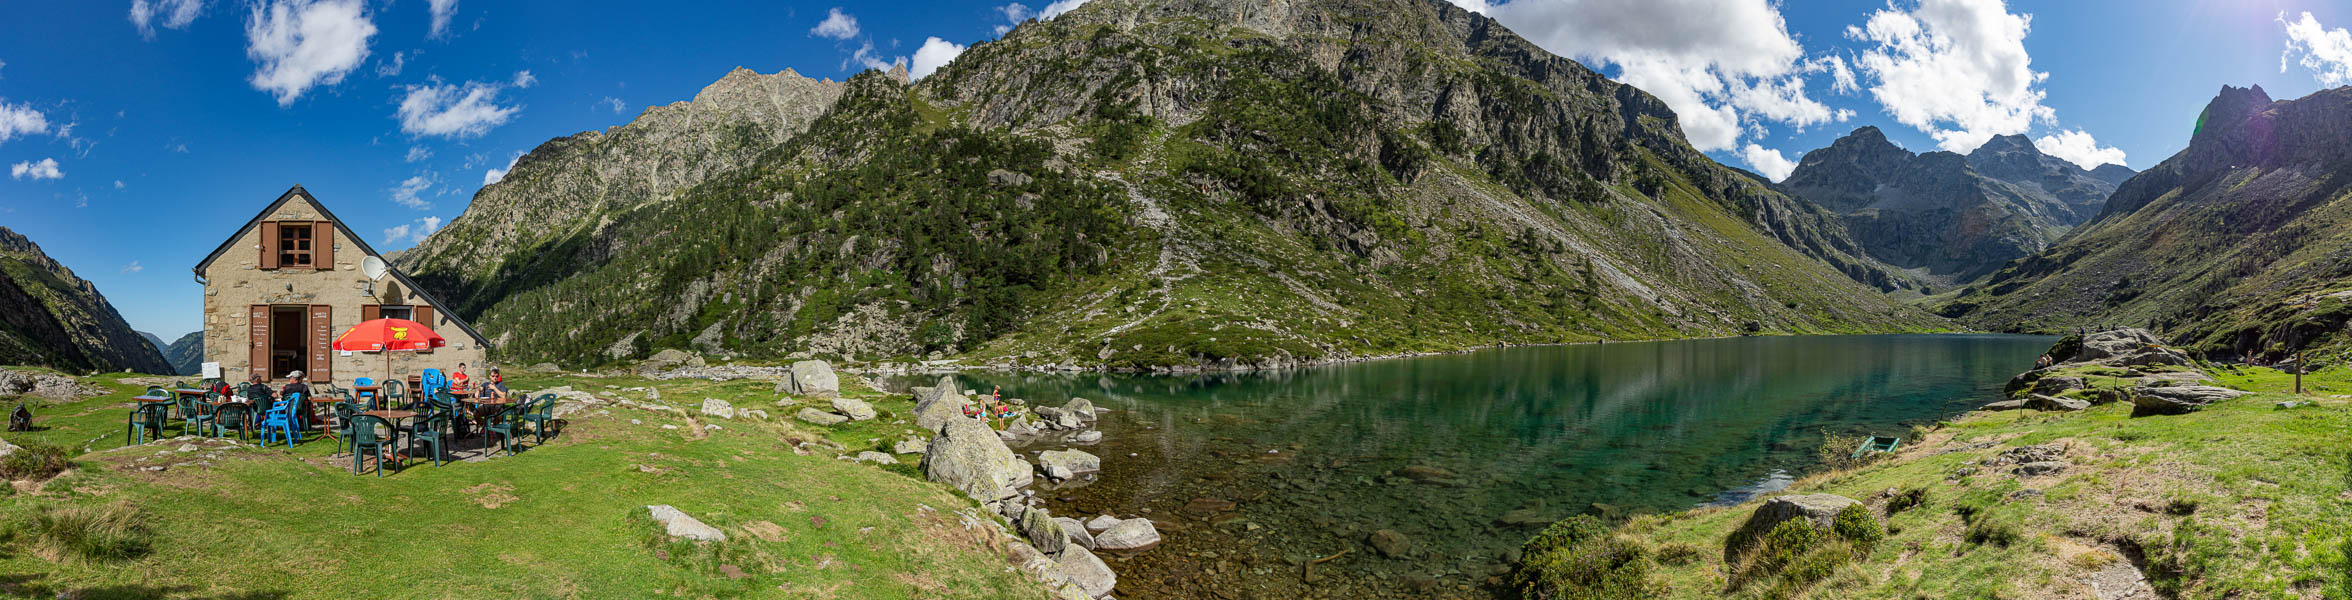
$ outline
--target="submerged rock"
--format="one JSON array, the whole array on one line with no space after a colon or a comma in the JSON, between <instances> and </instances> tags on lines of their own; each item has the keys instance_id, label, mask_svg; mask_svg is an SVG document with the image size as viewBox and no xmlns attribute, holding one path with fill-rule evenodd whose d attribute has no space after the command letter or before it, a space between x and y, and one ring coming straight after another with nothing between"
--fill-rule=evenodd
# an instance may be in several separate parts
<instances>
[{"instance_id":1,"label":"submerged rock","mask_svg":"<svg viewBox=\"0 0 2352 600\"><path fill-rule=\"evenodd\" d=\"M1081 547L1065 547L1056 559L1064 574L1071 582L1077 584L1089 597L1100 598L1107 596L1115 587L1117 578L1115 573L1098 557L1091 552Z\"/></svg>"},{"instance_id":2,"label":"submerged rock","mask_svg":"<svg viewBox=\"0 0 2352 600\"><path fill-rule=\"evenodd\" d=\"M1050 479L1067 480L1079 474L1100 471L1100 459L1092 454L1076 450L1057 450L1042 452L1038 458L1038 465Z\"/></svg>"},{"instance_id":3,"label":"submerged rock","mask_svg":"<svg viewBox=\"0 0 2352 600\"><path fill-rule=\"evenodd\" d=\"M1406 557L1411 551L1412 544L1409 538L1398 532L1387 529L1382 529L1373 532L1366 537L1367 544L1371 546L1382 556L1393 559Z\"/></svg>"}]
</instances>

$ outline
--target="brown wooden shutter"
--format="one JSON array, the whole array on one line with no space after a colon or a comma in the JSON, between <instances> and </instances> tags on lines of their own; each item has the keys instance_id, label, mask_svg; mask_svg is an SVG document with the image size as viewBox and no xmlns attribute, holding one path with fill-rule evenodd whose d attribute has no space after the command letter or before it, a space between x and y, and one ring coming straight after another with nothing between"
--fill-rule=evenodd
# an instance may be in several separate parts
<instances>
[{"instance_id":1,"label":"brown wooden shutter","mask_svg":"<svg viewBox=\"0 0 2352 600\"><path fill-rule=\"evenodd\" d=\"M372 304L363 304L361 308L362 321L371 321L381 318L380 305Z\"/></svg>"},{"instance_id":2,"label":"brown wooden shutter","mask_svg":"<svg viewBox=\"0 0 2352 600\"><path fill-rule=\"evenodd\" d=\"M433 307L426 305L412 306L412 319L446 338L452 337L447 333L439 331L439 326L435 319L435 313ZM432 353L432 349L428 348L418 351L422 353Z\"/></svg>"},{"instance_id":3,"label":"brown wooden shutter","mask_svg":"<svg viewBox=\"0 0 2352 600\"><path fill-rule=\"evenodd\" d=\"M257 266L261 269L279 269L279 223L272 221L265 221L260 224L259 230L260 244L260 260Z\"/></svg>"},{"instance_id":4,"label":"brown wooden shutter","mask_svg":"<svg viewBox=\"0 0 2352 600\"><path fill-rule=\"evenodd\" d=\"M306 374L310 381L321 383L331 383L331 366L335 353L332 347L332 342L337 332L331 321L331 305L311 305L309 317L310 337L309 347L312 358L310 362L311 371Z\"/></svg>"},{"instance_id":5,"label":"brown wooden shutter","mask_svg":"<svg viewBox=\"0 0 2352 600\"><path fill-rule=\"evenodd\" d=\"M333 254L335 239L333 221L318 221L314 223L312 235L313 253L313 264L317 270L326 271L335 269Z\"/></svg>"},{"instance_id":6,"label":"brown wooden shutter","mask_svg":"<svg viewBox=\"0 0 2352 600\"><path fill-rule=\"evenodd\" d=\"M253 376L258 376L267 382L272 376L269 372L269 339L270 305L250 305L249 336L251 342L249 372Z\"/></svg>"}]
</instances>

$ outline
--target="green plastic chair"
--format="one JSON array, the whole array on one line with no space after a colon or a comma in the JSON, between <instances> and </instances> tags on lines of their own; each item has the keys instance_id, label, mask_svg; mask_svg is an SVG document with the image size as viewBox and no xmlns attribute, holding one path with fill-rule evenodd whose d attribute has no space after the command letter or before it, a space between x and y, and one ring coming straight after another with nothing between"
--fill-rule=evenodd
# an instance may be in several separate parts
<instances>
[{"instance_id":1,"label":"green plastic chair","mask_svg":"<svg viewBox=\"0 0 2352 600\"><path fill-rule=\"evenodd\" d=\"M217 428L215 424L217 410L207 403L189 400L182 403L194 405L188 410L192 410L183 421L183 434L206 436L213 430Z\"/></svg>"},{"instance_id":2,"label":"green plastic chair","mask_svg":"<svg viewBox=\"0 0 2352 600\"><path fill-rule=\"evenodd\" d=\"M538 443L543 443L546 435L549 423L553 421L552 410L558 398L555 394L543 394L525 403L516 416L530 426Z\"/></svg>"},{"instance_id":3,"label":"green plastic chair","mask_svg":"<svg viewBox=\"0 0 2352 600\"><path fill-rule=\"evenodd\" d=\"M241 404L226 404L212 411L210 422L213 428L213 437L225 437L232 426L238 433L237 438L241 441L246 440L251 432L251 410L249 406Z\"/></svg>"},{"instance_id":4,"label":"green plastic chair","mask_svg":"<svg viewBox=\"0 0 2352 600\"><path fill-rule=\"evenodd\" d=\"M409 437L408 448L413 451L420 444L431 447L433 465L439 467L444 463L443 434L451 417L449 413L436 412L428 415L417 417L414 424L408 432Z\"/></svg>"},{"instance_id":5,"label":"green plastic chair","mask_svg":"<svg viewBox=\"0 0 2352 600\"><path fill-rule=\"evenodd\" d=\"M374 469L378 477L382 477L383 461L381 454L390 444L383 438L378 436L376 428L379 424L387 430L391 429L390 423L381 418L370 415L355 415L350 432L350 440L354 462L352 469L354 475L359 474L364 460L371 455L378 456Z\"/></svg>"},{"instance_id":6,"label":"green plastic chair","mask_svg":"<svg viewBox=\"0 0 2352 600\"><path fill-rule=\"evenodd\" d=\"M514 406L508 406L497 411L484 419L484 428L485 434L495 434L500 436L501 448L511 457L514 453L512 443L515 433L515 426L521 421L515 417L518 407Z\"/></svg>"},{"instance_id":7,"label":"green plastic chair","mask_svg":"<svg viewBox=\"0 0 2352 600\"><path fill-rule=\"evenodd\" d=\"M382 398L380 405L386 408L404 408L407 398L405 381L397 378L389 378L380 384L380 394Z\"/></svg>"},{"instance_id":8,"label":"green plastic chair","mask_svg":"<svg viewBox=\"0 0 2352 600\"><path fill-rule=\"evenodd\" d=\"M141 403L130 411L126 420L126 442L131 445L147 443L150 432L153 438L160 441L170 405Z\"/></svg>"}]
</instances>

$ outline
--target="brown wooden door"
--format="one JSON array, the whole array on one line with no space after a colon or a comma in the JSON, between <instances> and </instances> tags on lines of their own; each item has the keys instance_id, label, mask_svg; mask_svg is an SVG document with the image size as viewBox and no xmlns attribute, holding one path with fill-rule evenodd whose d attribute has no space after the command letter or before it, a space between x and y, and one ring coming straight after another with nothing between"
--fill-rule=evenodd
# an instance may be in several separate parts
<instances>
[{"instance_id":1,"label":"brown wooden door","mask_svg":"<svg viewBox=\"0 0 2352 600\"><path fill-rule=\"evenodd\" d=\"M266 382L272 378L269 369L271 360L270 349L270 324L272 317L270 305L251 305L249 319L250 358L249 375L259 377Z\"/></svg>"},{"instance_id":2,"label":"brown wooden door","mask_svg":"<svg viewBox=\"0 0 2352 600\"><path fill-rule=\"evenodd\" d=\"M310 305L309 310L308 328L310 332L308 345L311 358L309 362L310 372L306 373L310 381L320 383L332 383L330 369L334 352L332 342L337 332L331 322L331 305Z\"/></svg>"},{"instance_id":3,"label":"brown wooden door","mask_svg":"<svg viewBox=\"0 0 2352 600\"><path fill-rule=\"evenodd\" d=\"M442 332L436 322L434 308L428 305L414 305L412 309L412 319L445 338L451 338L449 333ZM428 348L417 351L421 353L431 353L433 349Z\"/></svg>"}]
</instances>

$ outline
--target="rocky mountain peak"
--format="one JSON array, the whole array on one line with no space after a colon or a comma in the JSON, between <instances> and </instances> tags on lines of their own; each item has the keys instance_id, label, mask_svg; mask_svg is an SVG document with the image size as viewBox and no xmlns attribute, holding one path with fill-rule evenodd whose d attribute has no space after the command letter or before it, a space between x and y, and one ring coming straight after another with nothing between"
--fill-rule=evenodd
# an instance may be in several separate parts
<instances>
[{"instance_id":1,"label":"rocky mountain peak","mask_svg":"<svg viewBox=\"0 0 2352 600\"><path fill-rule=\"evenodd\" d=\"M0 364L50 366L69 370L130 368L141 372L162 373L169 369L159 351L125 323L119 314L91 283L75 276L72 271L47 255L27 237L0 226L0 263L15 262L30 267L31 273L17 269L0 269Z\"/></svg>"},{"instance_id":2,"label":"rocky mountain peak","mask_svg":"<svg viewBox=\"0 0 2352 600\"><path fill-rule=\"evenodd\" d=\"M29 238L0 225L0 256L11 256L58 277L62 280L74 284L85 292L95 294L95 287L86 281L79 279L71 270L47 255L38 245Z\"/></svg>"},{"instance_id":3,"label":"rocky mountain peak","mask_svg":"<svg viewBox=\"0 0 2352 600\"><path fill-rule=\"evenodd\" d=\"M2113 185L2119 185L2138 173L2132 169L2118 164L2108 163L2091 170L2089 174L2093 177Z\"/></svg>"}]
</instances>

